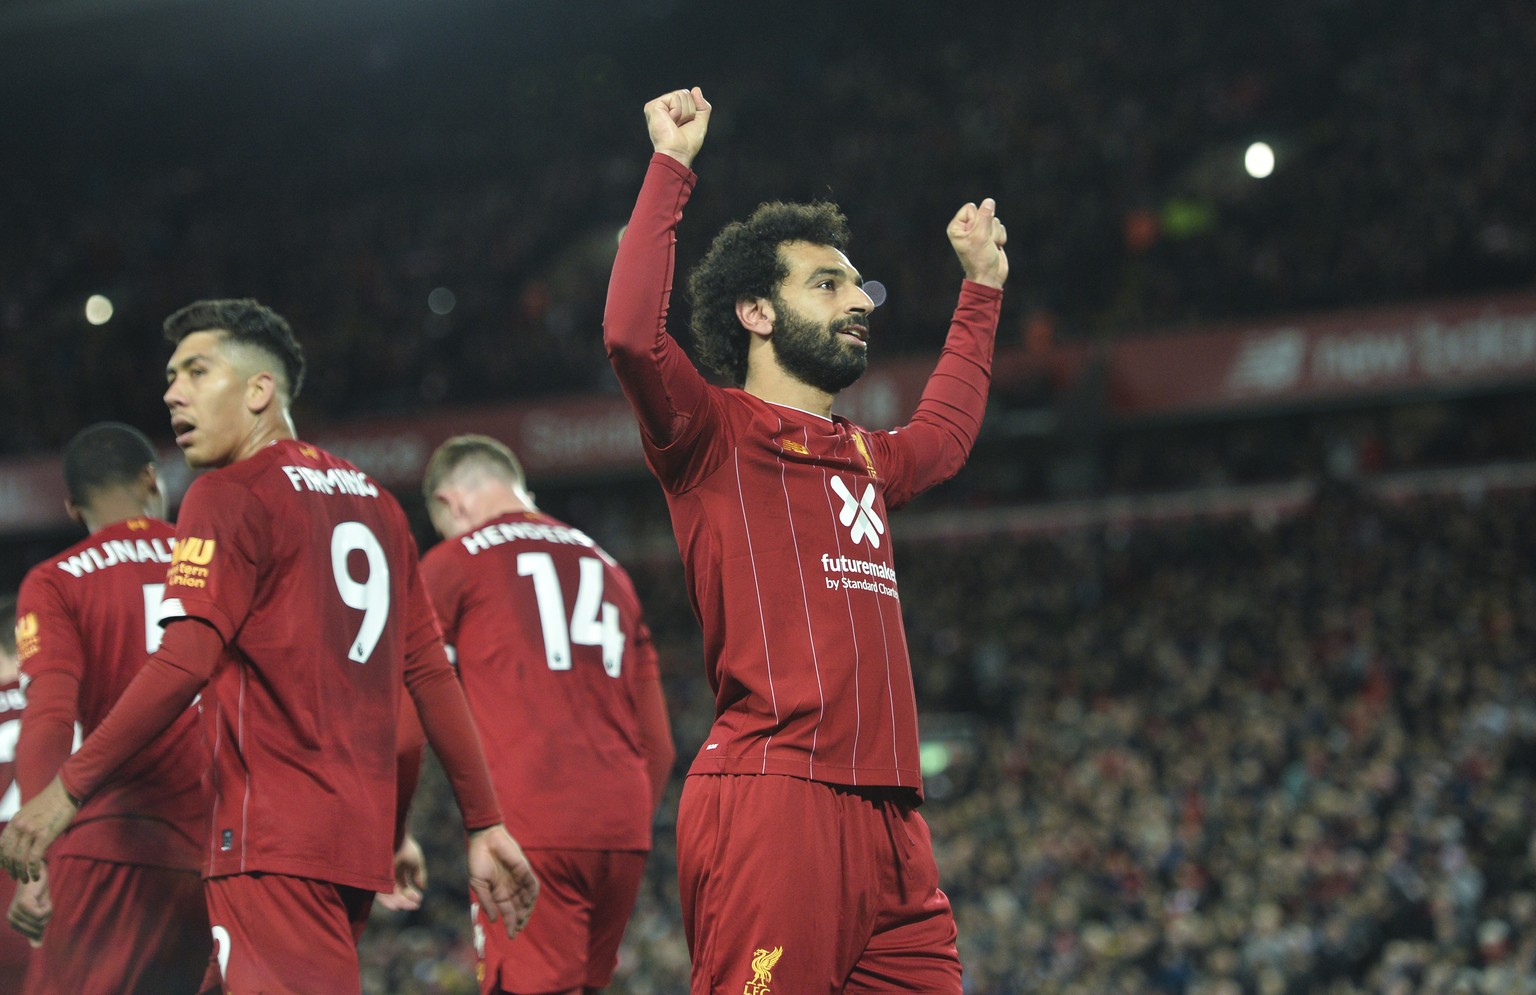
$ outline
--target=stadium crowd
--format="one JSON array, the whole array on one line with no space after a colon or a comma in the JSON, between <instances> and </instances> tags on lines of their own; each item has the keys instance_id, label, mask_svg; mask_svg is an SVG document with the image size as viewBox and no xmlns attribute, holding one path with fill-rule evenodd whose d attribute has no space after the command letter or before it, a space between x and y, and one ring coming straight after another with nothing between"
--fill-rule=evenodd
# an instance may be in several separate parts
<instances>
[{"instance_id":1,"label":"stadium crowd","mask_svg":"<svg viewBox=\"0 0 1536 995\"><path fill-rule=\"evenodd\" d=\"M1309 510L1286 520L1229 519L971 543L903 545L899 564L928 741L950 757L947 768L930 775L927 807L945 888L955 903L968 992L1182 995L1488 995L1536 991L1536 783L1536 669L1536 496L1522 490L1384 502L1343 489L1325 491ZM364 947L374 992L437 993L473 990L460 889L441 887L429 912L377 925ZM676 789L663 809L646 889L631 923L615 984L632 993L684 991L687 971L677 914L669 825ZM682 761L697 747L711 711L693 672L697 638L671 567L635 571L664 652ZM456 838L432 841L428 852L452 854Z\"/></svg>"},{"instance_id":2,"label":"stadium crowd","mask_svg":"<svg viewBox=\"0 0 1536 995\"><path fill-rule=\"evenodd\" d=\"M1508 287L1527 282L1536 251L1532 184L1536 80L1523 68L1536 31L1529 6L1431 0L1131 7L1100 0L1055 9L989 2L972 8L991 54L980 61L945 8L853 2L820 13L810 38L799 19L682 1L617 5L609 19L580 19L581 58L562 56L568 26L560 15L503 4L465 4L424 24L399 11L358 26L320 21L286 39L234 48L202 44L218 13L178 12L116 24L109 51L62 30L18 47L12 113L29 146L0 183L0 427L4 452L48 449L96 417L157 424L156 398L120 387L159 380L158 320L190 298L252 294L280 308L307 337L317 375L297 412L304 423L612 386L597 332L615 234L635 191L644 157L633 142L641 98L677 60L732 109L720 119L680 248L683 267L703 251L703 236L764 198L834 197L853 219L859 267L891 292L877 335L883 354L928 350L945 322L957 273L939 231L956 198L994 191L1018 237L1003 343L1098 336L1164 325ZM1242 147L1267 137L1280 157L1275 175L1259 182L1241 172ZM109 295L118 312L106 326L87 326L81 309L91 293ZM559 132L558 150L535 136Z\"/></svg>"},{"instance_id":3,"label":"stadium crowd","mask_svg":"<svg viewBox=\"0 0 1536 995\"><path fill-rule=\"evenodd\" d=\"M998 478L957 481L956 504L1314 477L1336 481L1295 517L1221 519L953 543L902 539L896 555L933 768L925 813L957 917L968 992L1157 995L1488 995L1536 991L1536 510L1527 490L1383 501L1346 484L1385 468L1531 457L1527 396L1381 415L1333 415L1029 442L990 432L983 446L1039 446L1047 460L1089 451L1097 464L1066 486L1015 459ZM1470 7L1443 0L1125 6L1100 0L1048 9L983 0L985 59L943 6L854 2L819 12L823 32L709 8L710 44L688 46L688 64L733 113L720 119L679 249L682 268L703 251L703 236L764 198L835 197L860 232L851 254L892 293L876 335L882 352L932 351L958 278L939 230L958 192L994 191L1017 235L1003 345L1518 286L1536 261L1536 76L1526 71L1536 15L1514 0ZM297 410L302 424L613 387L598 328L615 235L640 179L639 100L654 89L656 41L701 31L698 0L634 1L596 24L580 59L537 31L513 38L507 5L468 5L438 33L384 14L367 32L317 28L303 59L156 40L164 21L124 25L120 62L72 63L70 88L15 91L15 131L31 140L0 189L0 455L47 450L99 417L163 426L161 317L194 297L248 293L281 307L306 337L314 375ZM434 876L422 911L376 914L362 948L364 992L433 995L476 991L459 834L441 774L429 768L413 819ZM623 948L615 989L641 995L687 990L672 834L680 775L662 806L646 881ZM630 564L661 648L682 770L705 735L712 709L680 570L667 560ZM1257 137L1275 144L1280 168L1263 182L1240 173L1242 147ZM86 325L80 309L89 293L111 295L119 313L103 326ZM559 127L561 152L536 140Z\"/></svg>"}]
</instances>

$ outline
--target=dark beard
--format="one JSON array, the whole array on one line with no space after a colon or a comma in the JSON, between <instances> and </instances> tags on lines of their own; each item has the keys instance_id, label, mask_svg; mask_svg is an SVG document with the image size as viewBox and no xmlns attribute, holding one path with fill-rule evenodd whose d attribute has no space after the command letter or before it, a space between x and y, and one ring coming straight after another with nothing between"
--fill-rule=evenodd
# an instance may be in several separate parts
<instances>
[{"instance_id":1,"label":"dark beard","mask_svg":"<svg viewBox=\"0 0 1536 995\"><path fill-rule=\"evenodd\" d=\"M781 367L793 377L806 385L830 394L836 394L857 381L867 368L867 348L859 348L836 337L840 329L855 325L868 326L868 316L852 316L838 319L827 325L820 325L792 310L776 296L773 301L777 318L773 335L775 354Z\"/></svg>"}]
</instances>

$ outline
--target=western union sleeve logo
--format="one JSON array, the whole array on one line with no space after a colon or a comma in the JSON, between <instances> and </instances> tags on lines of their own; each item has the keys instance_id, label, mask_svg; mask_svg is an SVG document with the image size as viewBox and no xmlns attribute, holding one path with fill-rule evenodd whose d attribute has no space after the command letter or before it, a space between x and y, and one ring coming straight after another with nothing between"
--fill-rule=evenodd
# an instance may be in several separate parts
<instances>
[{"instance_id":1,"label":"western union sleeve logo","mask_svg":"<svg viewBox=\"0 0 1536 995\"><path fill-rule=\"evenodd\" d=\"M216 540L196 537L187 537L178 540L168 574L167 586L194 589L206 588L209 575L208 565L212 560L216 546Z\"/></svg>"},{"instance_id":2,"label":"western union sleeve logo","mask_svg":"<svg viewBox=\"0 0 1536 995\"><path fill-rule=\"evenodd\" d=\"M173 564L185 562L199 566L206 566L211 562L216 544L215 540L196 537L188 537L178 541L173 556Z\"/></svg>"},{"instance_id":3,"label":"western union sleeve logo","mask_svg":"<svg viewBox=\"0 0 1536 995\"><path fill-rule=\"evenodd\" d=\"M15 630L18 659L24 662L40 650L40 626L38 618L35 612L30 612L16 619Z\"/></svg>"}]
</instances>

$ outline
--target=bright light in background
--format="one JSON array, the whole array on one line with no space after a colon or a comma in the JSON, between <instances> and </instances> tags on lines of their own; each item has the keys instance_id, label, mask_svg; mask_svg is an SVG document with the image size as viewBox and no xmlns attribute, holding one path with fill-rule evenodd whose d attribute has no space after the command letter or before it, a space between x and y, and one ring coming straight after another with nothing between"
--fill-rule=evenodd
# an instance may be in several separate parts
<instances>
[{"instance_id":1,"label":"bright light in background","mask_svg":"<svg viewBox=\"0 0 1536 995\"><path fill-rule=\"evenodd\" d=\"M881 282L871 280L864 283L862 288L871 299L874 307L878 308L885 303L888 294L886 288Z\"/></svg>"},{"instance_id":2,"label":"bright light in background","mask_svg":"<svg viewBox=\"0 0 1536 995\"><path fill-rule=\"evenodd\" d=\"M452 291L444 287L438 287L430 292L428 299L428 305L432 312L438 315L447 315L453 310L456 304L456 298Z\"/></svg>"},{"instance_id":3,"label":"bright light in background","mask_svg":"<svg viewBox=\"0 0 1536 995\"><path fill-rule=\"evenodd\" d=\"M1245 169L1253 178L1264 178L1270 176L1275 167L1275 157L1273 149L1265 142L1255 142L1247 148L1244 158Z\"/></svg>"},{"instance_id":4,"label":"bright light in background","mask_svg":"<svg viewBox=\"0 0 1536 995\"><path fill-rule=\"evenodd\" d=\"M102 325L111 319L114 313L114 307L108 298L100 294L90 295L85 305L85 316L88 322L93 325Z\"/></svg>"}]
</instances>

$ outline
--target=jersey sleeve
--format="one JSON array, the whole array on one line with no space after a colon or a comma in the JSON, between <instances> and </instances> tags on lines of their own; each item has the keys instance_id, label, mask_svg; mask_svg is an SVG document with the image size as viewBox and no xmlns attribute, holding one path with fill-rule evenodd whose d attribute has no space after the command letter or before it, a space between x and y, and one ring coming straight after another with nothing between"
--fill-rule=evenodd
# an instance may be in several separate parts
<instances>
[{"instance_id":1,"label":"jersey sleeve","mask_svg":"<svg viewBox=\"0 0 1536 995\"><path fill-rule=\"evenodd\" d=\"M724 456L710 447L724 446L719 434L703 430L719 415L719 390L710 386L666 328L675 267L675 230L697 177L667 154L655 153L650 163L634 211L621 239L610 280L604 318L604 343L619 382L639 421L648 460L663 486L675 491L687 490Z\"/></svg>"},{"instance_id":2,"label":"jersey sleeve","mask_svg":"<svg viewBox=\"0 0 1536 995\"><path fill-rule=\"evenodd\" d=\"M419 780L426 736L420 725L414 704L407 696L402 696L397 717L397 762L396 767L397 779L394 848L399 848L406 833L409 812Z\"/></svg>"},{"instance_id":3,"label":"jersey sleeve","mask_svg":"<svg viewBox=\"0 0 1536 995\"><path fill-rule=\"evenodd\" d=\"M635 663L635 671L637 676L643 679L659 679L660 674L658 653L655 649L651 632L647 624L642 620L637 623L631 638L632 659Z\"/></svg>"},{"instance_id":4,"label":"jersey sleeve","mask_svg":"<svg viewBox=\"0 0 1536 995\"><path fill-rule=\"evenodd\" d=\"M69 755L73 744L75 724L79 721L79 689L85 654L77 623L65 604L59 587L35 571L25 578L18 599L18 654L23 675L28 679L28 702L17 745L15 775L23 800L29 799L50 782Z\"/></svg>"},{"instance_id":5,"label":"jersey sleeve","mask_svg":"<svg viewBox=\"0 0 1536 995\"><path fill-rule=\"evenodd\" d=\"M427 599L419 571L413 557L407 587L407 654L405 666L405 683L414 702L427 739L439 759L452 788L467 830L474 831L500 823L502 818L480 741L460 684L444 652L437 619Z\"/></svg>"},{"instance_id":6,"label":"jersey sleeve","mask_svg":"<svg viewBox=\"0 0 1536 995\"><path fill-rule=\"evenodd\" d=\"M458 624L461 613L461 592L460 573L453 568L449 550L440 546L431 550L421 559L420 570L425 592L440 627L442 640L451 646L456 644Z\"/></svg>"},{"instance_id":7,"label":"jersey sleeve","mask_svg":"<svg viewBox=\"0 0 1536 995\"><path fill-rule=\"evenodd\" d=\"M17 607L18 657L22 672L31 680L44 673L57 671L69 674L78 682L83 672L85 652L75 617L67 605L58 586L36 570L24 579L18 598Z\"/></svg>"},{"instance_id":8,"label":"jersey sleeve","mask_svg":"<svg viewBox=\"0 0 1536 995\"><path fill-rule=\"evenodd\" d=\"M212 673L223 652L224 642L212 627L186 621L168 628L160 648L129 684L108 715L60 769L59 776L67 791L76 799L85 799L96 791L114 771L167 727L192 701Z\"/></svg>"},{"instance_id":9,"label":"jersey sleeve","mask_svg":"<svg viewBox=\"0 0 1536 995\"><path fill-rule=\"evenodd\" d=\"M193 481L178 516L176 547L168 573L161 613L162 622L184 617L201 619L211 625L227 644L232 642L250 612L257 584L261 551L266 546L261 535L268 517L264 506L248 489L223 477L209 476Z\"/></svg>"},{"instance_id":10,"label":"jersey sleeve","mask_svg":"<svg viewBox=\"0 0 1536 995\"><path fill-rule=\"evenodd\" d=\"M16 747L14 775L23 801L30 800L50 782L70 755L78 713L78 681L63 670L47 670L31 679L27 689L27 703Z\"/></svg>"},{"instance_id":11,"label":"jersey sleeve","mask_svg":"<svg viewBox=\"0 0 1536 995\"><path fill-rule=\"evenodd\" d=\"M1003 291L965 280L941 356L926 385L914 415L908 425L886 432L869 432L864 435L888 479L883 499L893 511L929 488L954 476L967 461L980 429L990 384L993 350Z\"/></svg>"}]
</instances>

